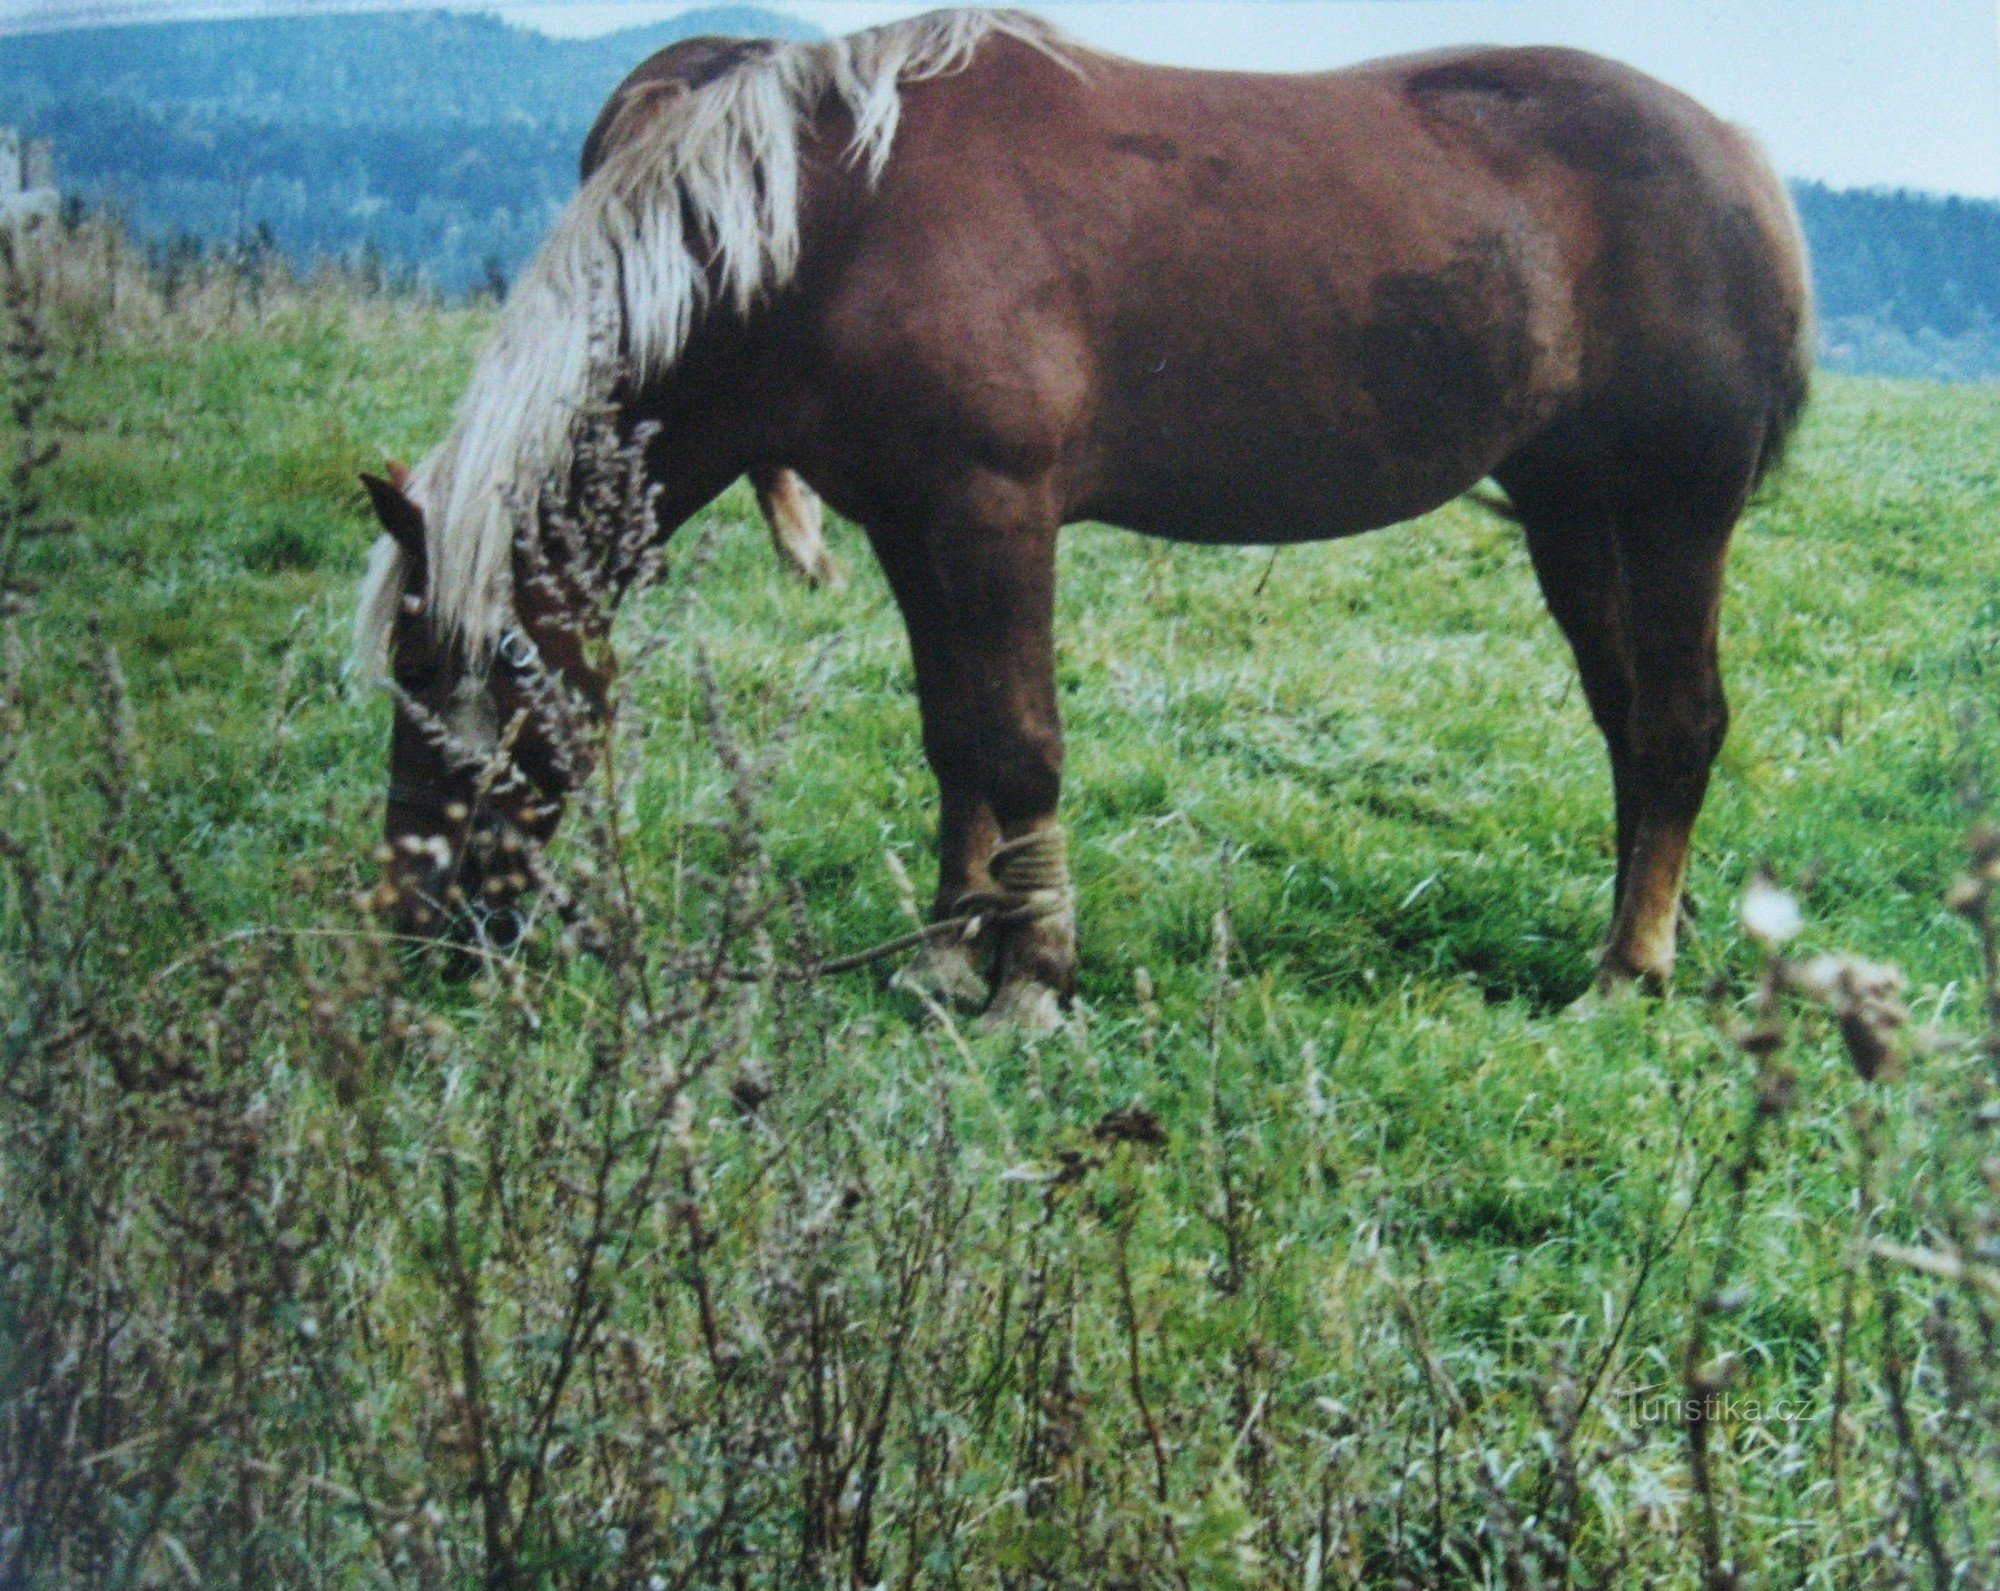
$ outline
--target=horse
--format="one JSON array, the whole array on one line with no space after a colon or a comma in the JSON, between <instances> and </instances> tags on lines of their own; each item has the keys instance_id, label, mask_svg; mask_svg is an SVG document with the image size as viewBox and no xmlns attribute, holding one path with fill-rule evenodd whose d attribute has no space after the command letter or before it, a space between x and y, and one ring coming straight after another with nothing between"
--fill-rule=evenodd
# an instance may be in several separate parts
<instances>
[{"instance_id":1,"label":"horse","mask_svg":"<svg viewBox=\"0 0 2000 1591\"><path fill-rule=\"evenodd\" d=\"M462 895L512 902L520 871L495 879L491 840L545 839L578 775L529 708L551 678L601 707L607 686L594 661L610 605L579 614L576 581L530 575L536 510L572 491L580 414L608 410L642 432L659 525L681 525L742 474L788 467L865 532L909 631L925 752L939 787L937 916L968 901L1012 904L932 959L931 985L1008 1022L1053 1022L1076 977L1075 914L1058 811L1063 762L1052 618L1058 532L1083 519L1188 543L1273 545L1347 536L1414 518L1490 480L1515 518L1609 754L1615 811L1614 905L1594 987L1667 984L1692 830L1729 720L1718 660L1718 611L1732 529L1792 435L1808 396L1814 326L1804 244L1787 193L1750 136L1639 71L1573 49L1465 47L1301 75L1167 69L1093 51L1018 12L943 11L820 42L749 41L712 52L695 71L630 86L606 112L599 161L511 296L445 440L407 479L369 484L382 527L362 595L358 642L401 686L390 752L390 885L413 932L444 932ZM504 797L475 783L504 726L523 779Z\"/></svg>"}]
</instances>

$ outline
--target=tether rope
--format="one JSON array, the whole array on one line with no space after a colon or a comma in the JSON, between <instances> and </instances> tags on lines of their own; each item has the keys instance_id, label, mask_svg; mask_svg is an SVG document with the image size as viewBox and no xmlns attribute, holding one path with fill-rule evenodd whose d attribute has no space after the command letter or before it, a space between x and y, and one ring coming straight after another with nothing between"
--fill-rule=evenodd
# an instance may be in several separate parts
<instances>
[{"instance_id":1,"label":"tether rope","mask_svg":"<svg viewBox=\"0 0 2000 1591\"><path fill-rule=\"evenodd\" d=\"M1048 920L1070 911L1072 898L1067 861L1066 831L1059 823L1003 841L989 857L988 867L995 889L965 892L954 901L952 915L863 950L772 973L736 969L731 975L736 981L761 982L768 976L779 982L801 982L851 971L921 946L957 936L970 939L987 926L1004 926Z\"/></svg>"}]
</instances>

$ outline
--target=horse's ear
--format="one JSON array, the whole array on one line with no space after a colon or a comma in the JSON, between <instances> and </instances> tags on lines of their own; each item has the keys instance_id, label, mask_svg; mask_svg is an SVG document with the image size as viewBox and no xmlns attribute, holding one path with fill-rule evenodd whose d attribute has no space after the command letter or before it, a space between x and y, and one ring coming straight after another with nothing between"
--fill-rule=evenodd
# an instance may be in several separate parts
<instances>
[{"instance_id":1,"label":"horse's ear","mask_svg":"<svg viewBox=\"0 0 2000 1591\"><path fill-rule=\"evenodd\" d=\"M425 553L425 534L422 513L403 491L401 482L363 472L360 477L383 528L412 560L422 560ZM400 474L407 480L407 473L391 462L389 467L393 475Z\"/></svg>"}]
</instances>

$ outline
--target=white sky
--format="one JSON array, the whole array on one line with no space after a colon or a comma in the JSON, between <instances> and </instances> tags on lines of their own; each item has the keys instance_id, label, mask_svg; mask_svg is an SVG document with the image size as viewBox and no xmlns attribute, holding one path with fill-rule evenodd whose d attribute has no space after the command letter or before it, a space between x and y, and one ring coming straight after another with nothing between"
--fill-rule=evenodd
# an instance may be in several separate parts
<instances>
[{"instance_id":1,"label":"white sky","mask_svg":"<svg viewBox=\"0 0 2000 1591\"><path fill-rule=\"evenodd\" d=\"M1653 71L1762 135L1782 170L1844 186L1898 185L2000 198L2000 12L1995 0L1061 0L1034 7L1083 40L1136 57L1181 65L1310 70L1386 53L1462 42L1563 43L1598 50ZM0 0L0 31L81 19L149 20L175 16L346 8L338 0ZM550 32L585 36L676 15L699 0L503 0L480 7ZM761 0L836 32L927 8L889 0Z\"/></svg>"}]
</instances>

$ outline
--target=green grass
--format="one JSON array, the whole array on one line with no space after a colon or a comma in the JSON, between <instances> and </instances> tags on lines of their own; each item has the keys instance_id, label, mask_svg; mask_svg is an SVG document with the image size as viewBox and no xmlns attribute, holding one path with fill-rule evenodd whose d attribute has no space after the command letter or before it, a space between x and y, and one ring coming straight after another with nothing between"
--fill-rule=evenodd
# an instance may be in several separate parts
<instances>
[{"instance_id":1,"label":"green grass","mask_svg":"<svg viewBox=\"0 0 2000 1591\"><path fill-rule=\"evenodd\" d=\"M1385 1583L1494 1557L1476 1454L1511 1474L1539 1451L1535 1387L1592 1362L1640 1265L1744 1119L1750 1073L1701 991L1745 987L1761 962L1734 924L1734 901L1760 861L1800 884L1811 948L1852 949L1905 968L1917 1017L1971 1023L1977 943L1939 899L1960 863L1968 786L2000 769L1991 695L2000 660L2000 390L1825 378L1789 468L1744 520L1733 561L1722 646L1735 723L1699 831L1690 889L1700 909L1672 997L1567 1019L1609 912L1611 809L1602 749L1516 533L1466 505L1348 543L1267 552L1170 547L1094 526L1071 531L1062 554L1059 679L1070 744L1064 804L1080 893L1081 1019L1041 1046L998 1037L944 1047L905 997L862 973L820 996L816 1064L787 1063L787 1120L849 1110L859 1137L826 1157L887 1183L915 1175L935 1079L956 1099L974 1205L960 1264L991 1308L1026 1253L1068 1278L1080 1457L1047 1461L1099 1509L1045 1518L1017 1500L1023 1444L961 1433L968 1531L922 1574L1159 1578L1174 1554L1195 1583ZM63 386L53 498L79 529L38 556L43 590L25 627L32 711L9 828L73 830L92 809L93 677L77 663L92 623L121 655L137 712L137 824L178 862L210 928L351 926L378 817L389 706L346 661L349 598L371 531L353 472L441 436L482 324L476 315L409 310L350 319L316 313L260 331L81 361ZM855 579L844 593L808 593L779 571L742 487L713 507L719 551L683 626L665 594L636 599L629 626L710 649L739 733L754 745L787 721L803 681L817 681L770 787L762 819L778 873L798 881L817 939L838 950L905 927L887 850L926 883L933 809L899 621L857 532L831 531ZM1877 1445L1850 1460L1847 1533L1830 1527L1823 1460L1855 1187L1855 1081L1825 1023L1801 1024L1801 1091L1749 1186L1739 1274L1748 1298L1715 1328L1745 1363L1737 1391L1798 1404L1802 1421L1730 1426L1726 1487L1734 1541L1768 1583L1842 1583L1872 1533L1915 1562L1872 1362L1855 1372ZM1665 1251L1610 1370L1577 1575L1696 1581L1682 1441L1674 1427L1617 1426L1614 1389L1678 1386L1680 1344L1723 1227L1719 1172L1683 1238ZM626 715L646 730L628 796L636 887L665 925L724 793L686 668L642 672ZM1956 1143L1906 1090L1888 1089L1879 1232L1919 1239L1966 1168L1932 1159ZM375 1145L420 1181L455 1109L421 1065L384 1056L375 1083ZM1165 1121L1170 1144L1156 1157L1119 1151L1063 1204L999 1174L1082 1146L1103 1112L1137 1097ZM465 1076L566 1089L592 988L588 971L560 974L531 1043ZM1150 1391L1168 1449L1172 1550L1156 1525L1150 1450L1130 1398L1113 1262L1123 1221ZM256 1052L299 1143L344 1131L353 1111L279 1045ZM132 982L189 954L183 918L133 909L92 931L126 949ZM382 1237L374 1288L422 1321L421 1263ZM418 981L417 1006L476 1027L491 989ZM1466 1409L1440 1404L1400 1310L1418 1319ZM1226 988L1213 975L1214 920L1226 906L1233 934ZM470 1519L463 1481L430 1477L454 1521ZM364 1581L363 1556L298 1577ZM1969 1086L1967 1063L1938 1060L1939 1091ZM422 1400L391 1379L375 1418ZM1224 1276L1233 1241L1248 1242L1248 1283ZM729 1165L726 1111L700 1130ZM229 1547L177 1537L205 1565ZM1155 1014L1134 993L1142 969L1160 993Z\"/></svg>"}]
</instances>

